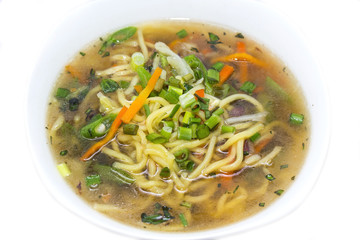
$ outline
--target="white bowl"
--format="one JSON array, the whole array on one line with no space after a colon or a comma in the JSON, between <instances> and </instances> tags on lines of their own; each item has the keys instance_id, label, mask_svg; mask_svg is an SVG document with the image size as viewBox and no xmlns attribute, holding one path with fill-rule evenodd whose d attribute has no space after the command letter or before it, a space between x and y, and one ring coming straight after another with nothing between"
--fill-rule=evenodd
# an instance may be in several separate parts
<instances>
[{"instance_id":1,"label":"white bowl","mask_svg":"<svg viewBox=\"0 0 360 240\"><path fill-rule=\"evenodd\" d=\"M27 110L28 133L36 167L44 183L53 196L67 208L80 216L97 225L118 233L143 239L206 239L240 232L264 225L288 214L301 204L312 188L318 177L325 159L329 140L329 103L326 88L317 63L308 48L301 34L285 17L261 3L251 0L228 0L219 2L218 0L195 1L191 0L172 1L166 0L143 0L129 1L104 0L92 2L77 9L64 19L51 34L38 62L29 86L27 99L28 103ZM310 144L306 161L295 181L287 192L273 204L258 214L243 221L216 229L191 233L165 233L153 232L127 226L108 218L92 209L73 192L58 172L47 144L45 128L46 123L45 119L49 94L60 71L67 62L85 45L99 37L122 27L151 20L163 20L166 19L188 19L216 24L237 30L259 42L276 54L285 63L299 81L304 93L311 116L311 129Z\"/></svg>"}]
</instances>

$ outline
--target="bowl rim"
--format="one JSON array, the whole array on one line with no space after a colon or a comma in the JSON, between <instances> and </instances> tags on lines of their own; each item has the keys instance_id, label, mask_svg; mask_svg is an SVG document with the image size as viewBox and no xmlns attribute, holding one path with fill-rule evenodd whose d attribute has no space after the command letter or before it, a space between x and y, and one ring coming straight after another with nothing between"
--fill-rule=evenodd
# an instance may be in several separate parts
<instances>
[{"instance_id":1,"label":"bowl rim","mask_svg":"<svg viewBox=\"0 0 360 240\"><path fill-rule=\"evenodd\" d=\"M330 140L330 119L329 96L327 88L323 78L321 68L311 50L300 30L288 17L263 3L249 0L225 0L237 6L245 6L249 8L258 10L270 19L275 18L278 22L287 25L282 27L286 28L290 27L291 32L302 43L307 55L306 57L311 60L313 66L313 70L317 76L319 86L323 86L318 92L323 99L320 102L323 116L321 118L326 120L323 124L321 131L323 135L317 138L322 141L320 145L320 151L316 155L319 159L312 165L313 169L304 176L305 172L301 170L299 176L304 182L295 181L290 188L288 192L298 197L292 197L287 193L277 200L272 205L279 207L278 205L289 202L288 197L292 200L292 204L285 204L285 210L274 215L271 212L274 207L272 206L245 220L235 223L214 229L185 233L173 232L175 233L150 231L116 222L95 211L76 195L73 192L61 177L52 175L56 170L54 161L44 162L43 157L44 144L41 148L37 142L39 135L36 131L36 121L33 116L39 117L44 112L39 108L34 110L34 106L42 106L46 108L46 103L42 103L31 90L37 86L36 82L41 70L39 64L43 61L48 61L50 57L44 57L44 54L48 54L48 48L52 46L51 42L58 31L72 19L92 9L97 8L105 3L112 3L117 1L109 0L101 0L88 2L76 8L67 15L57 26L50 35L45 47L40 55L30 80L27 87L26 106L26 118L27 137L32 154L32 158L38 174L49 193L63 206L77 215L96 225L111 231L133 237L138 237L152 239L165 239L170 237L174 239L203 239L211 237L216 237L233 234L246 231L269 223L277 220L287 215L299 207L314 187L322 169L326 159L327 151ZM150 20L161 20L168 19L185 20L190 18L185 14L182 13L174 18L153 18ZM148 4L146 0L139 0L135 3L135 1L127 3L131 5ZM195 3L190 0L183 0L183 4L199 4L206 1L199 1ZM268 218L270 215L271 220L262 221L255 217L259 215ZM166 2L166 0L154 0L153 4L157 5ZM206 0L207 5L218 3L214 0ZM296 188L302 189L301 194L294 192ZM103 34L113 31L112 29L106 29ZM199 21L203 20L199 18L191 18L191 20ZM311 114L311 125L313 125L313 114ZM218 22L219 26L230 27ZM250 37L256 41L262 41L254 37ZM310 151L315 151L309 148L308 156ZM127 25L136 22L131 22L124 25ZM244 221L248 224L244 227ZM271 50L270 45L266 47ZM77 202L75 206L72 201ZM217 24L216 21L210 23ZM85 44L80 44L82 48ZM305 163L310 162L306 159ZM57 188L52 187L56 184ZM73 196L69 198L69 194Z\"/></svg>"}]
</instances>

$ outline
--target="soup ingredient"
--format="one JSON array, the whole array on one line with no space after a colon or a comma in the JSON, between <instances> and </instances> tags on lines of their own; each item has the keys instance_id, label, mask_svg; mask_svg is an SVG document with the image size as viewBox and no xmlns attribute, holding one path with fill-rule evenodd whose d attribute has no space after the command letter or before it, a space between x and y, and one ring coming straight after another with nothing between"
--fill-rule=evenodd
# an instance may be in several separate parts
<instances>
[{"instance_id":1,"label":"soup ingredient","mask_svg":"<svg viewBox=\"0 0 360 240\"><path fill-rule=\"evenodd\" d=\"M187 227L188 225L188 223L184 214L182 213L180 213L179 216L180 219L182 224L183 224L184 227Z\"/></svg>"},{"instance_id":2,"label":"soup ingredient","mask_svg":"<svg viewBox=\"0 0 360 240\"><path fill-rule=\"evenodd\" d=\"M67 164L65 163L61 163L57 165L57 168L59 172L62 175L60 176L66 177L70 175L71 173L71 172Z\"/></svg>"},{"instance_id":3,"label":"soup ingredient","mask_svg":"<svg viewBox=\"0 0 360 240\"><path fill-rule=\"evenodd\" d=\"M152 215L147 215L146 213L142 213L141 216L141 218L142 222L156 225L162 223L163 223L175 218L169 213L170 208L169 208L165 206L161 206L160 204L156 204L155 207L156 207L155 210L156 213ZM160 209L160 207L163 211L163 214L157 213Z\"/></svg>"},{"instance_id":4,"label":"soup ingredient","mask_svg":"<svg viewBox=\"0 0 360 240\"><path fill-rule=\"evenodd\" d=\"M119 30L110 35L106 41L105 40L102 46L98 52L98 54L102 55L106 49L108 47L115 44L120 44L120 43L125 41L130 38L136 33L137 29L138 28L130 26Z\"/></svg>"},{"instance_id":5,"label":"soup ingredient","mask_svg":"<svg viewBox=\"0 0 360 240\"><path fill-rule=\"evenodd\" d=\"M295 113L291 113L290 116L289 120L290 122L291 123L295 125L301 125L303 123L304 119L304 115Z\"/></svg>"},{"instance_id":6,"label":"soup ingredient","mask_svg":"<svg viewBox=\"0 0 360 240\"><path fill-rule=\"evenodd\" d=\"M138 125L134 124L124 124L123 127L123 133L127 135L137 135L137 134L139 127Z\"/></svg>"},{"instance_id":7,"label":"soup ingredient","mask_svg":"<svg viewBox=\"0 0 360 240\"><path fill-rule=\"evenodd\" d=\"M181 30L175 34L180 38L183 38L187 36L188 34L186 30L184 29Z\"/></svg>"},{"instance_id":8,"label":"soup ingredient","mask_svg":"<svg viewBox=\"0 0 360 240\"><path fill-rule=\"evenodd\" d=\"M102 137L108 132L113 122L116 117L116 114L109 114L96 120L91 122L80 129L80 134L83 138L88 139L92 139Z\"/></svg>"},{"instance_id":9,"label":"soup ingredient","mask_svg":"<svg viewBox=\"0 0 360 240\"><path fill-rule=\"evenodd\" d=\"M100 178L104 181L112 182L118 184L130 184L135 182L135 179L127 172L123 170L113 167L96 163L92 167L93 170L99 174Z\"/></svg>"},{"instance_id":10,"label":"soup ingredient","mask_svg":"<svg viewBox=\"0 0 360 240\"><path fill-rule=\"evenodd\" d=\"M102 89L104 93L110 93L116 91L119 87L118 83L115 81L111 79L103 79L100 84L101 88Z\"/></svg>"},{"instance_id":11,"label":"soup ingredient","mask_svg":"<svg viewBox=\"0 0 360 240\"><path fill-rule=\"evenodd\" d=\"M219 81L218 85L220 85L220 86L231 76L234 71L234 68L232 66L228 65L224 65L221 69L219 75Z\"/></svg>"}]
</instances>

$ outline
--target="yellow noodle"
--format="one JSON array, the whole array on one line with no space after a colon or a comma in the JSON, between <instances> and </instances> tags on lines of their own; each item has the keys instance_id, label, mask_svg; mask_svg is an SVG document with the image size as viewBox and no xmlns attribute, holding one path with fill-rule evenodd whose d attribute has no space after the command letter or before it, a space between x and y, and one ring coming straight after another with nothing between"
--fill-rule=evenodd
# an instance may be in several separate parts
<instances>
[{"instance_id":1,"label":"yellow noodle","mask_svg":"<svg viewBox=\"0 0 360 240\"><path fill-rule=\"evenodd\" d=\"M119 162L115 162L113 163L113 167L114 167L127 171L134 173L139 173L143 171L146 166L146 159L144 158L143 160L135 164L126 164Z\"/></svg>"},{"instance_id":2,"label":"yellow noodle","mask_svg":"<svg viewBox=\"0 0 360 240\"><path fill-rule=\"evenodd\" d=\"M261 103L254 98L248 95L244 94L234 94L220 101L219 106L221 108L222 108L226 105L233 101L238 100L243 100L247 101L251 103L256 107L259 112L263 112L264 110L264 108Z\"/></svg>"},{"instance_id":3,"label":"yellow noodle","mask_svg":"<svg viewBox=\"0 0 360 240\"><path fill-rule=\"evenodd\" d=\"M142 31L143 30L139 29L137 30L138 36L139 45L144 56L145 60L146 63L149 57L148 50L146 45L144 41L144 37L143 36Z\"/></svg>"},{"instance_id":4,"label":"yellow noodle","mask_svg":"<svg viewBox=\"0 0 360 240\"><path fill-rule=\"evenodd\" d=\"M100 76L104 76L114 74L120 72L124 72L124 70L131 70L129 71L134 72L130 69L130 65L128 64L123 64L125 65L120 65L112 67L109 68L102 71L96 71L96 75Z\"/></svg>"},{"instance_id":5,"label":"yellow noodle","mask_svg":"<svg viewBox=\"0 0 360 240\"><path fill-rule=\"evenodd\" d=\"M236 158L234 162L225 166L221 167L220 170L220 171L225 172L229 172L238 170L242 167L241 166L243 159L243 153L244 139L240 139L236 144Z\"/></svg>"},{"instance_id":6,"label":"yellow noodle","mask_svg":"<svg viewBox=\"0 0 360 240\"><path fill-rule=\"evenodd\" d=\"M271 161L279 154L282 149L282 147L278 146L277 146L271 151L273 152L271 152L260 160L253 165L252 166L266 165L269 166L271 165Z\"/></svg>"},{"instance_id":7,"label":"yellow noodle","mask_svg":"<svg viewBox=\"0 0 360 240\"><path fill-rule=\"evenodd\" d=\"M103 147L101 151L105 154L114 158L115 158L120 161L124 163L131 164L135 163L134 162L131 158L124 154L120 152L118 152L106 147Z\"/></svg>"},{"instance_id":8,"label":"yellow noodle","mask_svg":"<svg viewBox=\"0 0 360 240\"><path fill-rule=\"evenodd\" d=\"M128 101L125 97L124 91L122 89L118 89L116 90L118 101L121 105L126 107L129 108L131 103L131 101Z\"/></svg>"},{"instance_id":9,"label":"yellow noodle","mask_svg":"<svg viewBox=\"0 0 360 240\"><path fill-rule=\"evenodd\" d=\"M232 162L234 159L236 155L236 144L234 144L231 149L230 155L225 158L219 161L216 161L207 166L203 171L203 174L206 175L213 172L218 172L220 168Z\"/></svg>"}]
</instances>

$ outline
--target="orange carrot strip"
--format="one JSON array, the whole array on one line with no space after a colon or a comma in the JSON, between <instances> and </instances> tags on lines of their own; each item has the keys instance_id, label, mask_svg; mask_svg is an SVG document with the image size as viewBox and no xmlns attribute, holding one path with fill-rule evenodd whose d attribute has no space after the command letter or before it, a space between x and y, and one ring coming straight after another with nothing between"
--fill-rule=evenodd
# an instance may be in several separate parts
<instances>
[{"instance_id":1,"label":"orange carrot strip","mask_svg":"<svg viewBox=\"0 0 360 240\"><path fill-rule=\"evenodd\" d=\"M66 65L65 67L66 71L70 73L74 78L78 78L81 83L82 81L82 76L81 72L76 69L76 68L71 65Z\"/></svg>"},{"instance_id":2,"label":"orange carrot strip","mask_svg":"<svg viewBox=\"0 0 360 240\"><path fill-rule=\"evenodd\" d=\"M221 86L231 75L234 71L234 68L233 67L228 65L224 65L224 66L221 70L219 74L219 81L218 85L220 85Z\"/></svg>"},{"instance_id":3,"label":"orange carrot strip","mask_svg":"<svg viewBox=\"0 0 360 240\"><path fill-rule=\"evenodd\" d=\"M139 94L143 89L141 85L135 85L134 88Z\"/></svg>"},{"instance_id":4,"label":"orange carrot strip","mask_svg":"<svg viewBox=\"0 0 360 240\"><path fill-rule=\"evenodd\" d=\"M196 93L199 97L204 98L205 96L205 90L204 89L200 89L196 91L195 90L195 95ZM195 98L197 99L196 96Z\"/></svg>"},{"instance_id":5,"label":"orange carrot strip","mask_svg":"<svg viewBox=\"0 0 360 240\"><path fill-rule=\"evenodd\" d=\"M105 138L91 146L81 157L80 160L82 161L86 161L88 160L104 146L113 139L116 133L122 122L121 117L126 113L128 109L124 106L118 114L114 121L113 122Z\"/></svg>"},{"instance_id":6,"label":"orange carrot strip","mask_svg":"<svg viewBox=\"0 0 360 240\"><path fill-rule=\"evenodd\" d=\"M156 68L153 74L149 80L146 87L141 91L139 95L133 102L130 106L128 110L122 117L122 121L125 123L129 123L136 114L143 106L146 100L154 88L158 79L159 78L162 71L162 69L158 67L159 68Z\"/></svg>"},{"instance_id":7,"label":"orange carrot strip","mask_svg":"<svg viewBox=\"0 0 360 240\"><path fill-rule=\"evenodd\" d=\"M255 153L259 153L271 140L273 138L267 138L263 140L262 141L255 145L254 149Z\"/></svg>"},{"instance_id":8,"label":"orange carrot strip","mask_svg":"<svg viewBox=\"0 0 360 240\"><path fill-rule=\"evenodd\" d=\"M245 83L248 79L248 63L243 61L239 63L240 73L240 83ZM240 53L246 53L246 46L244 42L237 42L237 52Z\"/></svg>"},{"instance_id":9,"label":"orange carrot strip","mask_svg":"<svg viewBox=\"0 0 360 240\"><path fill-rule=\"evenodd\" d=\"M254 90L253 93L259 93L263 91L265 89L261 86L257 86Z\"/></svg>"},{"instance_id":10,"label":"orange carrot strip","mask_svg":"<svg viewBox=\"0 0 360 240\"><path fill-rule=\"evenodd\" d=\"M254 57L249 54L245 53L235 53L227 56L217 58L213 59L212 63L213 62L217 62L220 61L225 62L229 62L233 61L236 62L240 62L244 61L249 62L258 66L265 68L269 66L264 62Z\"/></svg>"}]
</instances>

